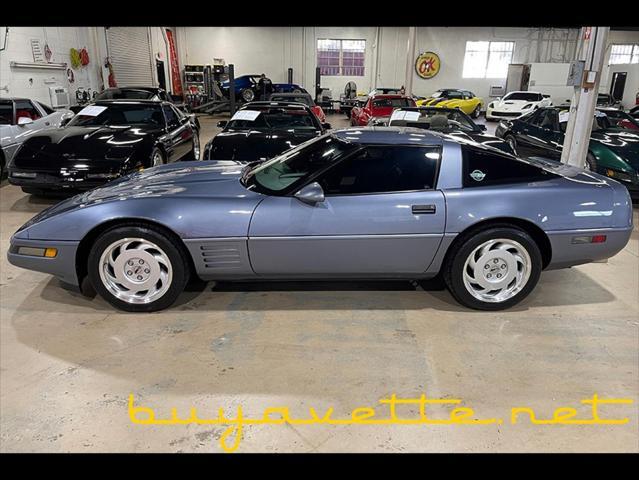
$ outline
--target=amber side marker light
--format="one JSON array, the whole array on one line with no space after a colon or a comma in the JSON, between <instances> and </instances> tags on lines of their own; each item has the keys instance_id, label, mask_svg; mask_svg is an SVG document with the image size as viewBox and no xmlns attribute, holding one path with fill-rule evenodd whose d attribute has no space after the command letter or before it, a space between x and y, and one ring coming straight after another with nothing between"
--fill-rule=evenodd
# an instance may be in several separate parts
<instances>
[{"instance_id":1,"label":"amber side marker light","mask_svg":"<svg viewBox=\"0 0 639 480\"><path fill-rule=\"evenodd\" d=\"M604 243L608 237L605 235L595 235L593 236L580 236L572 238L572 244L581 244L600 243Z\"/></svg>"},{"instance_id":2,"label":"amber side marker light","mask_svg":"<svg viewBox=\"0 0 639 480\"><path fill-rule=\"evenodd\" d=\"M47 248L25 247L19 247L17 253L20 255L36 256L40 257L53 258L57 256L57 248Z\"/></svg>"}]
</instances>

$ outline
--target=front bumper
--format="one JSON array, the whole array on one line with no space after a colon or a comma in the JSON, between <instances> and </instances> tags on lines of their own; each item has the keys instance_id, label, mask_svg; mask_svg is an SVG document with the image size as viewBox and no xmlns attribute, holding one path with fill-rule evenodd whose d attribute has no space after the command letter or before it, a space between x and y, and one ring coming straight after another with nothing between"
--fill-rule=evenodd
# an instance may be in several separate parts
<instances>
[{"instance_id":1,"label":"front bumper","mask_svg":"<svg viewBox=\"0 0 639 480\"><path fill-rule=\"evenodd\" d=\"M8 171L8 180L10 184L23 187L46 191L76 191L89 190L103 185L108 182L120 177L119 173L103 172L67 171L59 172L48 172L21 170L13 168ZM96 178L92 175L106 175L106 177L100 177ZM20 175L30 175L28 178Z\"/></svg>"},{"instance_id":2,"label":"front bumper","mask_svg":"<svg viewBox=\"0 0 639 480\"><path fill-rule=\"evenodd\" d=\"M76 269L76 257L79 241L56 241L34 240L18 238L14 235L11 239L10 247L7 254L8 261L13 265L30 270L36 271L53 275L59 278L64 282L72 285L79 286L79 282ZM52 258L18 254L19 247L50 248L57 248L57 255Z\"/></svg>"},{"instance_id":3,"label":"front bumper","mask_svg":"<svg viewBox=\"0 0 639 480\"><path fill-rule=\"evenodd\" d=\"M486 119L492 120L505 119L513 119L521 116L529 112L529 110L518 112L503 111L499 111L492 109L487 109L485 115Z\"/></svg>"}]
</instances>

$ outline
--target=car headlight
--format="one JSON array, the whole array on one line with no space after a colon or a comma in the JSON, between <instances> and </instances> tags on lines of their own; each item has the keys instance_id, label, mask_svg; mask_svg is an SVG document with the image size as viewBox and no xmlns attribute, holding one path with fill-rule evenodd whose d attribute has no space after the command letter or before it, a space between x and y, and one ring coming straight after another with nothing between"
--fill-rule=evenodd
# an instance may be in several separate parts
<instances>
[{"instance_id":1,"label":"car headlight","mask_svg":"<svg viewBox=\"0 0 639 480\"><path fill-rule=\"evenodd\" d=\"M532 104L528 104L524 106L523 109L524 110L526 110L532 108L533 106Z\"/></svg>"}]
</instances>

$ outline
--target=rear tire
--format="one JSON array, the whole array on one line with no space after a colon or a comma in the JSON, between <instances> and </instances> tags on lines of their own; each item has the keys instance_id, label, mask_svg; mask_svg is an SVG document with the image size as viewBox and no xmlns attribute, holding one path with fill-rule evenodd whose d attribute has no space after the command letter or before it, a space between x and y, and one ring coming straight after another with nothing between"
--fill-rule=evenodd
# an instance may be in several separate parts
<instances>
[{"instance_id":1,"label":"rear tire","mask_svg":"<svg viewBox=\"0 0 639 480\"><path fill-rule=\"evenodd\" d=\"M453 297L462 305L476 310L500 310L512 307L528 296L538 282L542 268L542 259L540 250L536 243L525 231L510 225L499 225L477 232L466 234L455 243L443 271L444 280Z\"/></svg>"},{"instance_id":2,"label":"rear tire","mask_svg":"<svg viewBox=\"0 0 639 480\"><path fill-rule=\"evenodd\" d=\"M507 134L504 139L510 146L513 151L516 155L518 155L517 148L517 142L515 137L511 134Z\"/></svg>"},{"instance_id":3,"label":"rear tire","mask_svg":"<svg viewBox=\"0 0 639 480\"><path fill-rule=\"evenodd\" d=\"M119 309L130 312L150 312L164 309L173 304L188 283L190 272L189 261L181 245L174 239L157 228L140 224L133 224L128 226L115 227L105 232L98 237L89 253L87 264L89 280L97 293L109 303Z\"/></svg>"},{"instance_id":4,"label":"rear tire","mask_svg":"<svg viewBox=\"0 0 639 480\"><path fill-rule=\"evenodd\" d=\"M191 151L185 156L185 160L200 160L201 151L199 137L199 131L195 130L194 131L194 135L193 142L194 140L194 145Z\"/></svg>"},{"instance_id":5,"label":"rear tire","mask_svg":"<svg viewBox=\"0 0 639 480\"><path fill-rule=\"evenodd\" d=\"M158 147L154 147L151 154L151 167L162 165L166 163L166 158L162 150Z\"/></svg>"}]
</instances>

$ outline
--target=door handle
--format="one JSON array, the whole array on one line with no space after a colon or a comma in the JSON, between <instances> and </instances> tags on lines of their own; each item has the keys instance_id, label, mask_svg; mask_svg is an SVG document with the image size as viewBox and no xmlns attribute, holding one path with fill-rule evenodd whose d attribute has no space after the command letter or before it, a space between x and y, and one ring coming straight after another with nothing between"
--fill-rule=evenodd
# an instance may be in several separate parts
<instances>
[{"instance_id":1,"label":"door handle","mask_svg":"<svg viewBox=\"0 0 639 480\"><path fill-rule=\"evenodd\" d=\"M436 213L436 206L431 204L432 205L412 205L411 208L412 214L432 214Z\"/></svg>"}]
</instances>

